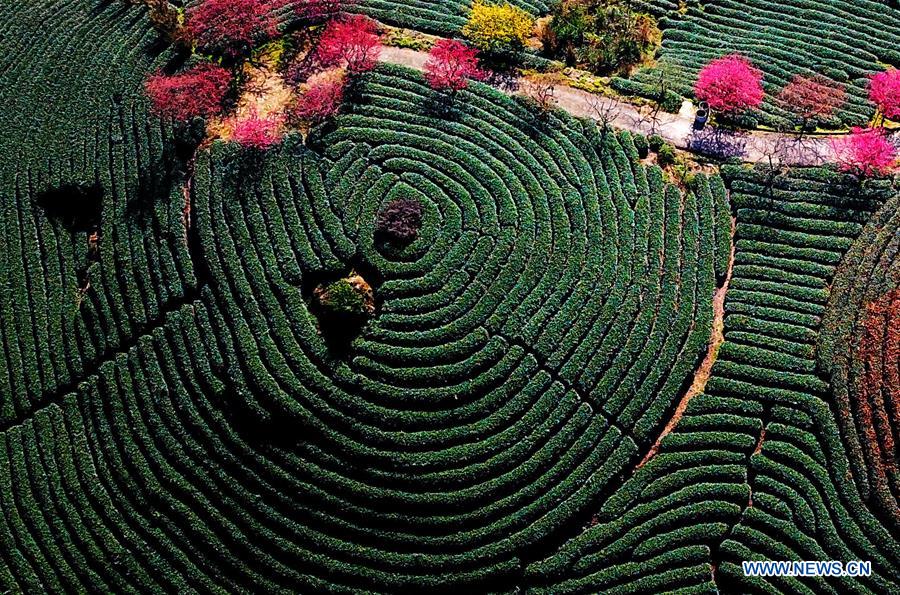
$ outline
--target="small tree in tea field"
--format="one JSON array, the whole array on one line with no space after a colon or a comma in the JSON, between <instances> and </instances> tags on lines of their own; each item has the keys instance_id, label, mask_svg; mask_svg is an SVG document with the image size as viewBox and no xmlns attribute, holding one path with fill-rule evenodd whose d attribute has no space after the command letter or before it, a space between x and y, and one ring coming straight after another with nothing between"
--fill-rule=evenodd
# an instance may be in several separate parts
<instances>
[{"instance_id":1,"label":"small tree in tea field","mask_svg":"<svg viewBox=\"0 0 900 595\"><path fill-rule=\"evenodd\" d=\"M870 77L869 84L869 98L876 106L883 117L894 120L900 120L900 69L890 69L878 73Z\"/></svg>"},{"instance_id":2,"label":"small tree in tea field","mask_svg":"<svg viewBox=\"0 0 900 595\"><path fill-rule=\"evenodd\" d=\"M509 53L521 50L526 44L534 29L534 18L524 10L507 2L503 4L492 4L476 0L472 7L468 20L462 31L463 35L467 38L477 47L487 52L498 53Z\"/></svg>"},{"instance_id":3,"label":"small tree in tea field","mask_svg":"<svg viewBox=\"0 0 900 595\"><path fill-rule=\"evenodd\" d=\"M416 238L421 226L424 208L419 201L408 198L393 200L379 213L376 223L376 233L386 239L402 244L410 242Z\"/></svg>"},{"instance_id":4,"label":"small tree in tea field","mask_svg":"<svg viewBox=\"0 0 900 595\"><path fill-rule=\"evenodd\" d=\"M344 99L346 83L346 77L341 72L334 72L307 84L291 108L289 116L292 121L306 122L314 124L322 122L333 116L339 111Z\"/></svg>"},{"instance_id":5,"label":"small tree in tea field","mask_svg":"<svg viewBox=\"0 0 900 595\"><path fill-rule=\"evenodd\" d=\"M425 66L425 79L433 89L453 93L466 89L469 79L480 79L484 75L478 64L478 50L456 40L442 39L435 44L430 53Z\"/></svg>"},{"instance_id":6,"label":"small tree in tea field","mask_svg":"<svg viewBox=\"0 0 900 595\"><path fill-rule=\"evenodd\" d=\"M844 104L846 97L845 86L821 75L808 76L796 75L780 92L778 98L783 107L798 117L801 121L801 135L811 123L815 123L820 119L832 116Z\"/></svg>"},{"instance_id":7,"label":"small tree in tea field","mask_svg":"<svg viewBox=\"0 0 900 595\"><path fill-rule=\"evenodd\" d=\"M201 64L181 73L173 75L155 74L149 77L145 84L145 90L151 102L154 113L181 122L185 122L195 117L209 117L221 113L224 100L229 90L232 80L232 74L224 68L213 64Z\"/></svg>"},{"instance_id":8,"label":"small tree in tea field","mask_svg":"<svg viewBox=\"0 0 900 595\"><path fill-rule=\"evenodd\" d=\"M186 11L184 30L186 37L204 51L221 53L232 57L245 54L257 43L269 40L277 34L277 23L275 11L287 4L289 0L205 0L197 6Z\"/></svg>"},{"instance_id":9,"label":"small tree in tea field","mask_svg":"<svg viewBox=\"0 0 900 595\"><path fill-rule=\"evenodd\" d=\"M262 118L258 113L254 112L249 115L233 123L231 134L231 140L245 147L260 150L266 150L279 143L282 139L283 134L282 129L283 119L272 115Z\"/></svg>"},{"instance_id":10,"label":"small tree in tea field","mask_svg":"<svg viewBox=\"0 0 900 595\"><path fill-rule=\"evenodd\" d=\"M371 70L376 66L381 48L381 43L376 22L362 15L351 15L338 20L330 22L321 36L317 50L317 56L323 66L344 66L351 74L357 74Z\"/></svg>"},{"instance_id":11,"label":"small tree in tea field","mask_svg":"<svg viewBox=\"0 0 900 595\"><path fill-rule=\"evenodd\" d=\"M697 99L708 102L710 108L729 117L733 117L747 110L754 109L761 105L764 95L762 84L762 73L751 64L749 60L740 55L734 54L711 61L700 72L694 89Z\"/></svg>"},{"instance_id":12,"label":"small tree in tea field","mask_svg":"<svg viewBox=\"0 0 900 595\"><path fill-rule=\"evenodd\" d=\"M839 170L863 177L870 177L890 174L895 168L897 157L897 149L882 130L871 128L857 128L853 129L852 134L836 140L832 144Z\"/></svg>"}]
</instances>

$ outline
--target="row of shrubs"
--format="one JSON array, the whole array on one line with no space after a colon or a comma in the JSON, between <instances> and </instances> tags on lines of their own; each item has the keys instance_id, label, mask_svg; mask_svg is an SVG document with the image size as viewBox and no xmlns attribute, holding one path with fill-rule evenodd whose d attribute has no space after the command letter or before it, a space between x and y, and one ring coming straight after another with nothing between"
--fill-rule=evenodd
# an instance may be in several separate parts
<instances>
[{"instance_id":1,"label":"row of shrubs","mask_svg":"<svg viewBox=\"0 0 900 595\"><path fill-rule=\"evenodd\" d=\"M830 0L793 0L777 4L761 0L715 0L701 3L687 2L684 12L667 0L644 0L639 5L658 15L667 15L659 21L664 31L661 60L678 67L671 74L673 92L689 96L698 71L712 59L731 53L739 53L746 56L765 73L764 84L769 97L773 97L797 74L810 75L819 73L847 86L847 102L830 124L864 125L871 118L873 110L866 102L867 76L883 69L883 63L900 64L900 34L894 25L900 17L900 9L893 5L871 0L849 3ZM767 100L761 108L759 123L772 126L786 125L792 122L791 114L773 100ZM655 74L651 69L639 72L632 80L615 82L621 89L638 94L653 93Z\"/></svg>"},{"instance_id":2,"label":"row of shrubs","mask_svg":"<svg viewBox=\"0 0 900 595\"><path fill-rule=\"evenodd\" d=\"M143 76L172 57L155 47L157 36L140 8L120 4L35 2L4 14L4 40L5 66L0 74L0 97L5 108L0 116L0 154L4 155L0 178L0 201L4 241L0 246L0 317L0 343L6 346L0 364L0 428L26 416L62 390L73 388L97 362L122 349L180 303L195 282L184 239L184 196L169 191L177 161L172 130L149 117L140 87Z\"/></svg>"},{"instance_id":3,"label":"row of shrubs","mask_svg":"<svg viewBox=\"0 0 900 595\"><path fill-rule=\"evenodd\" d=\"M522 554L586 518L660 429L708 342L717 257L716 207L728 209L721 180L701 177L697 192L685 196L665 182L660 168L641 166L631 134L601 134L594 124L555 114L539 119L526 104L480 84L460 93L449 116L430 112L431 90L417 74L383 65L360 81L352 109L310 136L318 155L291 139L250 167L239 149L222 145L200 154L194 172L192 204L210 284L202 296L219 323L211 325L231 394L240 395L241 409L263 427L275 423L306 428L317 439L292 445L305 467L296 474L309 485L294 496L311 504L317 527L328 535L318 551L333 561L317 570L336 586L378 589L504 583L519 575ZM333 355L302 291L307 280L341 274L352 267L376 282L380 311L355 340L348 360ZM375 237L374 221L383 204L399 196L417 197L426 212L417 240L402 248L386 246Z\"/></svg>"},{"instance_id":4,"label":"row of shrubs","mask_svg":"<svg viewBox=\"0 0 900 595\"><path fill-rule=\"evenodd\" d=\"M725 338L704 393L692 399L674 431L662 441L661 449L602 507L598 524L564 546L560 553L529 567L529 572L549 593L637 589L661 575L670 575L678 590L788 591L808 587L818 591L890 592L895 589L900 560L890 530L869 508L856 484L868 473L845 443L838 422L846 413L835 412L829 382L817 373L816 346L837 265L861 231L864 222L892 190L889 182L874 182L864 190L829 169L798 170L771 178L771 172L728 166L724 170L737 216L735 265L726 303ZM741 560L872 559L873 575L864 579L818 578L805 585L792 578L751 578L743 575ZM664 551L677 552L667 559L659 553ZM713 584L710 564L717 568Z\"/></svg>"},{"instance_id":5,"label":"row of shrubs","mask_svg":"<svg viewBox=\"0 0 900 595\"><path fill-rule=\"evenodd\" d=\"M897 314L897 304L900 293L897 282L900 265L896 243L900 224L899 195L888 195L884 205L872 218L838 269L818 344L820 369L827 375L834 389L839 421L856 483L864 499L896 523L900 517L897 510L898 478L895 465L896 451L893 435L896 431L897 419L890 411L891 393L896 391L897 345L900 334L900 318Z\"/></svg>"},{"instance_id":6,"label":"row of shrubs","mask_svg":"<svg viewBox=\"0 0 900 595\"><path fill-rule=\"evenodd\" d=\"M4 303L23 345L7 339L7 353L37 357L30 377L8 376L32 393L3 389L7 457L0 462L0 496L8 513L0 527L0 585L13 589L83 590L88 584L105 590L236 590L248 582L266 589L394 590L512 583L521 579L521 556L578 527L618 483L665 421L707 344L727 201L720 179L699 177L695 194L666 185L660 168L643 166L632 135L600 132L595 124L559 114L539 118L527 104L480 85L462 93L449 116L429 113L430 89L420 77L385 66L361 82L357 108L312 135L315 154L294 137L262 156L219 143L197 155L187 203L179 179L155 179L167 167L176 167L171 131L148 121L142 100L130 99L101 135L95 175L103 194L98 265L87 275L91 286L75 310L69 289L36 293L31 317L18 316L14 299ZM303 290L306 283L355 267L376 279L382 310L355 343L349 361L332 354ZM426 204L420 237L402 249L376 241L373 221L385 200L412 195ZM29 257L57 252L70 284L79 243L41 218L36 242L9 245ZM57 265L52 257L8 274L23 290ZM60 361L72 362L66 384L41 384L42 374ZM44 311L55 342L42 351L25 342L44 335ZM160 187L152 202L138 192L136 180ZM11 212L43 214L18 199ZM18 359L3 360L7 370L17 370Z\"/></svg>"}]
</instances>

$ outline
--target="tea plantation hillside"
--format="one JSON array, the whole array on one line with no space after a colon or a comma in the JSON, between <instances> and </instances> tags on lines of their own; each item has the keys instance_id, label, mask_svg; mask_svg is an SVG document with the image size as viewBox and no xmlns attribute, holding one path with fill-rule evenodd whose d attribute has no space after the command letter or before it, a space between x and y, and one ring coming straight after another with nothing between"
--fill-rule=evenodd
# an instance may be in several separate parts
<instances>
[{"instance_id":1,"label":"tea plantation hillside","mask_svg":"<svg viewBox=\"0 0 900 595\"><path fill-rule=\"evenodd\" d=\"M765 75L764 84L769 96L758 116L760 124L771 126L785 125L792 116L785 106L772 99L794 76L820 74L847 86L848 99L836 116L834 124L863 125L873 114L873 108L866 101L867 76L889 67L900 68L900 9L893 0L789 0L784 2L724 0L639 0L633 4L657 18L663 33L663 41L656 58L666 67L669 88L689 98L699 70L711 60L732 53L746 55ZM470 3L447 0L428 2L413 0L361 0L357 5L358 10L391 24L457 37L466 22ZM627 82L618 81L619 88L653 97L657 76L655 67L641 69ZM515 0L516 4L538 17L548 14L553 3Z\"/></svg>"},{"instance_id":2,"label":"tea plantation hillside","mask_svg":"<svg viewBox=\"0 0 900 595\"><path fill-rule=\"evenodd\" d=\"M0 371L4 397L0 406L0 428L28 419L34 411L75 388L101 362L130 346L145 329L162 321L166 312L184 301L194 284L192 267L183 244L182 198L174 194L175 156L171 131L156 118L150 118L141 88L145 75L167 61L166 49L140 9L115 2L4 2L0 78L0 100L3 106L0 131L0 226L3 230L0 294L4 351ZM89 250L88 237L96 232L98 250Z\"/></svg>"},{"instance_id":3,"label":"tea plantation hillside","mask_svg":"<svg viewBox=\"0 0 900 595\"><path fill-rule=\"evenodd\" d=\"M879 437L873 437L874 400L889 408L896 395L897 353L885 337L871 357L884 362L884 378L868 386L868 394L849 384L832 348L816 349L819 338L836 336L843 341L860 313L859 302L847 304L849 296L866 290L879 297L897 285L896 187L874 185L866 192L853 191L827 170L797 171L768 182L768 175L730 167L725 171L737 217L733 278L726 298L725 338L704 394L692 400L675 431L662 441L660 451L602 506L598 523L547 560L528 568L544 592L654 592L670 589L680 592L707 591L712 564L717 587L723 592L889 593L896 590L900 567L897 543L898 523L895 476L890 475L891 436L897 427L897 416L887 411L877 412ZM741 560L835 560L872 560L871 578L748 577L742 572ZM828 367L844 375L836 394L830 389ZM862 458L882 448L883 463ZM836 275L841 288L829 297L829 286ZM896 317L882 332L897 334ZM876 216L871 212L888 199Z\"/></svg>"},{"instance_id":4,"label":"tea plantation hillside","mask_svg":"<svg viewBox=\"0 0 900 595\"><path fill-rule=\"evenodd\" d=\"M242 144L237 133L213 117L178 127L151 110L144 84L152 74L181 72L210 58L170 43L152 25L148 6L116 0L0 0L0 435L0 593L896 593L900 587L900 486L896 458L900 283L898 184L889 178L861 181L830 168L773 171L736 162L706 164L680 179L645 152L649 141L475 82L443 98L414 70L383 63L349 78L339 111L313 125L296 126L271 143ZM873 572L863 577L746 577L743 560L865 560ZM430 31L455 26L467 2L417 3L414 15ZM349 278L362 288L363 320L329 308L328 293ZM383 229L384 214L397 204L417 206L417 230L402 243ZM248 81L268 66L258 54L246 70L233 56L213 59ZM361 0L363 10L392 10L393 4Z\"/></svg>"},{"instance_id":5,"label":"tea plantation hillside","mask_svg":"<svg viewBox=\"0 0 900 595\"><path fill-rule=\"evenodd\" d=\"M472 4L471 0L359 0L356 4L357 10L384 22L408 28L451 36L459 32L465 24ZM551 3L544 0L512 0L511 4L518 6L535 15L540 15L548 12Z\"/></svg>"},{"instance_id":6,"label":"tea plantation hillside","mask_svg":"<svg viewBox=\"0 0 900 595\"><path fill-rule=\"evenodd\" d=\"M711 59L737 52L751 59L765 74L764 85L772 98L796 75L822 74L847 86L848 101L837 116L846 124L863 125L872 116L872 108L865 102L867 76L888 66L900 67L900 6L890 0L790 0L779 2L764 0L692 0L682 3L666 0L639 0L639 4L661 19L660 24L664 31L660 60L673 66L674 90L689 96L698 71ZM762 106L761 123L777 126L790 116L783 106L770 99ZM644 71L635 77L638 82L650 82L653 78L652 71Z\"/></svg>"}]
</instances>

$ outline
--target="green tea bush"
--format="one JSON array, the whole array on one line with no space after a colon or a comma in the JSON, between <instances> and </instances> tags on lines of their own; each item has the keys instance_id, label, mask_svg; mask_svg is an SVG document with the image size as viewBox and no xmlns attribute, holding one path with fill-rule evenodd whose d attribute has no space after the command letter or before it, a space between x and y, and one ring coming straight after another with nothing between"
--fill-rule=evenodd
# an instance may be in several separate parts
<instances>
[{"instance_id":1,"label":"green tea bush","mask_svg":"<svg viewBox=\"0 0 900 595\"><path fill-rule=\"evenodd\" d=\"M641 160L647 157L649 153L649 144L646 136L641 134L637 134L633 136L633 141L639 157Z\"/></svg>"},{"instance_id":2,"label":"green tea bush","mask_svg":"<svg viewBox=\"0 0 900 595\"><path fill-rule=\"evenodd\" d=\"M834 559L849 555L851 541L858 553L873 560L873 575L854 583L853 588L872 593L895 589L898 560L886 505L894 496L887 487L885 468L878 469L870 457L874 450L853 430L862 408L852 406L848 342L867 312L859 304L885 287L883 275L896 266L896 250L883 250L888 237L896 238L896 189L885 179L866 189L842 183L827 169L794 170L771 181L765 171L750 171L740 166L724 170L737 216L735 265L725 304L724 339L703 394L692 399L678 425L662 441L659 450L604 505L595 525L565 544L559 552L531 565L527 571L542 592L600 592L614 584L617 590L639 590L662 575L674 577L665 588L688 592L716 589L724 592L781 591L782 584L778 578L745 577L741 560ZM817 589L839 591L849 586L842 577L819 578ZM695 184L698 198L725 190L699 176ZM838 381L831 384L818 371L824 365ZM862 224L887 199L887 203L864 230ZM832 403L832 385L844 386L833 394L844 401ZM732 227L723 210L721 230ZM718 565L714 582L708 564ZM829 297L828 287L835 282L836 292ZM873 277L852 275L860 269Z\"/></svg>"},{"instance_id":3,"label":"green tea bush","mask_svg":"<svg viewBox=\"0 0 900 595\"><path fill-rule=\"evenodd\" d=\"M674 146L668 143L663 143L657 151L657 159L660 166L665 167L673 165L677 162L677 155Z\"/></svg>"},{"instance_id":4,"label":"green tea bush","mask_svg":"<svg viewBox=\"0 0 900 595\"><path fill-rule=\"evenodd\" d=\"M900 7L895 3L872 0L841 2L833 0L788 0L776 3L765 0L713 0L697 3L680 4L671 0L640 0L636 6L659 16L663 37L659 61L672 72L671 89L677 94L690 96L698 73L710 60L734 53L745 55L764 73L764 87L768 97L760 110L758 122L750 120L743 122L744 126L764 125L779 127L792 124L793 115L777 102L777 94L798 74L808 76L818 73L847 86L848 101L836 115L846 125L861 125L868 122L875 109L867 100L868 75L884 69L884 64L900 65L900 30L896 25L900 17ZM656 84L656 71L647 68L626 81L632 93L652 97Z\"/></svg>"}]
</instances>

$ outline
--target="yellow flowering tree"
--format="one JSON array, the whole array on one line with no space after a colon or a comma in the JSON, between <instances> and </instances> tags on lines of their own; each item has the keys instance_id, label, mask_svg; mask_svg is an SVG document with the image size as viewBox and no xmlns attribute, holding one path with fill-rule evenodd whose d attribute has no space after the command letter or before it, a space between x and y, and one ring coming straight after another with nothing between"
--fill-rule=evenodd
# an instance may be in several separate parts
<instances>
[{"instance_id":1,"label":"yellow flowering tree","mask_svg":"<svg viewBox=\"0 0 900 595\"><path fill-rule=\"evenodd\" d=\"M484 51L499 53L516 51L522 49L534 30L534 18L526 11L507 2L502 4L487 3L481 0L476 0L473 5L467 23L462 30L463 34L476 46Z\"/></svg>"}]
</instances>

